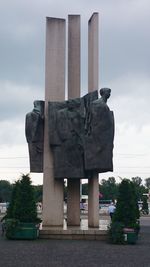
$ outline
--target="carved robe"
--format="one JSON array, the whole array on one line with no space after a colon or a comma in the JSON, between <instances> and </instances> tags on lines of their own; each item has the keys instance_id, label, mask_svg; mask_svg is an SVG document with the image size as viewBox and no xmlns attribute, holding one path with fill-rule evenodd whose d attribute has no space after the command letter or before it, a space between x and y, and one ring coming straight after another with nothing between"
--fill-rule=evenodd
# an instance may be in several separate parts
<instances>
[{"instance_id":1,"label":"carved robe","mask_svg":"<svg viewBox=\"0 0 150 267\"><path fill-rule=\"evenodd\" d=\"M113 113L102 99L98 99L94 101L91 104L89 128L86 134L85 135L84 156L85 162L85 169L88 171L93 171L99 173L101 173L109 171L113 171L113 164L112 160L113 156L113 150L114 128L114 118Z\"/></svg>"},{"instance_id":2,"label":"carved robe","mask_svg":"<svg viewBox=\"0 0 150 267\"><path fill-rule=\"evenodd\" d=\"M58 102L49 102L49 135L50 145L52 149L54 157L54 178L85 178L84 161L83 141L84 127L84 110L82 106L82 102L81 99L76 99L74 100L66 101L61 104Z\"/></svg>"},{"instance_id":3,"label":"carved robe","mask_svg":"<svg viewBox=\"0 0 150 267\"><path fill-rule=\"evenodd\" d=\"M26 115L25 130L26 137L28 144L29 151L30 165L30 172L34 172L39 173L43 172L43 156L44 136L44 120L40 113L36 112L33 109L33 111L29 113Z\"/></svg>"}]
</instances>

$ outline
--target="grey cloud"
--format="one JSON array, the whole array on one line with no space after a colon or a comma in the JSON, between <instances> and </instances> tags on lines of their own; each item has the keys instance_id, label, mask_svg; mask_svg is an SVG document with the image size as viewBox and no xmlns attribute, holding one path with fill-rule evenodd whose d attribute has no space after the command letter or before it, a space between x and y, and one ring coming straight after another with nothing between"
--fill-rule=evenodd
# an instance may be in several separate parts
<instances>
[{"instance_id":1,"label":"grey cloud","mask_svg":"<svg viewBox=\"0 0 150 267\"><path fill-rule=\"evenodd\" d=\"M59 17L63 17L67 19L67 15L76 13L81 14L82 32L82 92L86 94L87 86L87 22L92 13L96 10L100 15L100 87L105 86L115 87L114 95L117 97L121 95L132 94L131 85L124 81L128 75L135 77L143 76L148 77L150 68L150 61L148 57L150 44L149 27L150 16L149 15L150 4L148 0L138 1L140 0L120 1L121 0L112 1L96 0L92 2L80 1L73 2L56 0L56 1L41 0L28 2L15 0L11 1L6 0L2 2L0 13L0 32L1 36L0 49L0 88L1 92L0 109L1 119L8 118L22 114L29 108L30 99L38 98L39 95L44 95L45 33L45 16ZM3 103L3 99L7 99L7 106ZM5 87L7 81L9 84L9 89ZM21 90L13 88L17 86ZM137 86L135 82L134 87ZM39 90L34 88L41 88Z\"/></svg>"},{"instance_id":2,"label":"grey cloud","mask_svg":"<svg viewBox=\"0 0 150 267\"><path fill-rule=\"evenodd\" d=\"M1 1L0 14L0 90L1 94L0 101L0 123L1 127L0 136L0 146L2 155L11 153L9 147L13 147L12 155L23 153L27 154L27 146L24 134L24 124L25 114L34 108L32 103L34 99L44 99L45 47L45 16L67 18L67 14L81 14L82 36L82 82L81 86L83 95L87 90L87 22L93 12L99 12L100 18L100 87L107 86L112 88L112 95L109 104L110 108L114 110L116 123L115 151L122 153L149 153L149 120L150 108L149 103L150 95L149 91L150 85L150 81L149 77L150 69L149 51L150 43L149 27L150 23L150 0L96 0L92 1L82 0L71 1L51 0L40 0L36 1L18 0L7 0ZM141 162L140 166L147 164ZM136 138L139 132L140 138ZM118 165L118 157L115 164Z\"/></svg>"},{"instance_id":3,"label":"grey cloud","mask_svg":"<svg viewBox=\"0 0 150 267\"><path fill-rule=\"evenodd\" d=\"M34 84L38 85L38 84L42 85L44 82L44 36L41 37L43 38L32 38L30 41L27 37L27 40L21 43L14 39L14 36L12 40L10 35L6 35L1 39L0 48L0 56L1 60L0 69L0 79L4 81L7 80L20 82L24 84Z\"/></svg>"},{"instance_id":4,"label":"grey cloud","mask_svg":"<svg viewBox=\"0 0 150 267\"><path fill-rule=\"evenodd\" d=\"M2 149L4 145L9 145L10 147L16 145L14 144L20 145L24 143L26 143L25 134L24 125L24 117L22 122L22 120L15 119L7 120L1 122L0 141L0 149Z\"/></svg>"},{"instance_id":5,"label":"grey cloud","mask_svg":"<svg viewBox=\"0 0 150 267\"><path fill-rule=\"evenodd\" d=\"M85 38L87 41L87 36L85 36L85 31L87 34L87 21L94 10L100 12L100 78L102 83L106 83L113 79L125 73L130 72L134 73L139 72L148 73L150 68L150 64L147 56L150 45L150 38L148 34L149 30L148 28L150 19L148 11L150 5L148 1L114 1L99 1L95 1L91 2L83 1L72 3L68 1L63 2L59 1L46 1L31 1L29 5L26 1L14 1L9 3L9 10L7 1L2 5L0 18L2 35L0 47L0 56L2 64L0 64L0 80L6 80L17 81L26 84L44 85L44 68L45 46L45 16L52 16L67 18L67 14L77 12L81 14L82 28L82 39L85 47ZM86 64L87 50L84 50L82 57L82 63L83 73L86 80L85 68Z\"/></svg>"},{"instance_id":6,"label":"grey cloud","mask_svg":"<svg viewBox=\"0 0 150 267\"><path fill-rule=\"evenodd\" d=\"M103 16L102 25L101 41L102 43L102 76L105 81L113 79L125 74L126 73L131 73L139 75L139 73L144 73L148 74L150 69L150 62L148 56L149 52L150 40L149 31L150 15L149 17L150 4L148 1L139 1L131 1L127 3L122 1L124 4L118 9L114 7L112 10L108 9L108 13L106 9ZM146 2L147 5L144 5L144 2Z\"/></svg>"},{"instance_id":7,"label":"grey cloud","mask_svg":"<svg viewBox=\"0 0 150 267\"><path fill-rule=\"evenodd\" d=\"M23 86L19 84L9 83L11 82L7 82L3 83L0 83L1 92L0 105L0 121L5 121L14 119L15 117L24 119L26 113L33 109L33 101L36 99L43 99L44 97L44 88L40 88L28 86Z\"/></svg>"},{"instance_id":8,"label":"grey cloud","mask_svg":"<svg viewBox=\"0 0 150 267\"><path fill-rule=\"evenodd\" d=\"M122 77L122 79L115 81L113 81L111 85L112 91L112 96L110 100L110 105L113 110L114 110L116 123L122 125L120 124L126 123L126 127L134 126L137 130L138 132L145 125L149 125L149 114L150 114L149 95L150 81L149 77L143 76L136 77L130 76L126 77ZM121 92L118 95L116 92L116 90Z\"/></svg>"}]
</instances>

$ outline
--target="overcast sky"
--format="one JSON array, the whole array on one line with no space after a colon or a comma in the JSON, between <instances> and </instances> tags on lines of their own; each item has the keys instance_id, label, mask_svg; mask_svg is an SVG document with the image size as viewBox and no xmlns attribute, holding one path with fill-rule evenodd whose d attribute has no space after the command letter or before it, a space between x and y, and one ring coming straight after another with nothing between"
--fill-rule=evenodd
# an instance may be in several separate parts
<instances>
[{"instance_id":1,"label":"overcast sky","mask_svg":"<svg viewBox=\"0 0 150 267\"><path fill-rule=\"evenodd\" d=\"M11 1L5 0L0 0L0 115L0 179L7 179L11 182L19 178L20 174L29 172L29 167L28 150L24 133L24 124L25 114L33 109L32 102L36 99L44 99L45 67L45 20L46 16L67 19L68 14L81 14L82 56L81 61L82 75L81 84L82 94L87 93L87 26L88 20L93 12L98 12L100 20L100 60L99 58L100 69L99 73L100 79L99 83L100 87L110 87L112 90L112 95L108 103L109 107L114 111L116 124L114 154L114 173L101 174L100 179L112 176L116 177L119 182L118 176L130 178L137 176L144 178L150 177L150 64L150 0L95 0L91 1L83 0L70 1L50 0L15 0ZM42 175L34 174L31 175L34 184L42 184Z\"/></svg>"}]
</instances>

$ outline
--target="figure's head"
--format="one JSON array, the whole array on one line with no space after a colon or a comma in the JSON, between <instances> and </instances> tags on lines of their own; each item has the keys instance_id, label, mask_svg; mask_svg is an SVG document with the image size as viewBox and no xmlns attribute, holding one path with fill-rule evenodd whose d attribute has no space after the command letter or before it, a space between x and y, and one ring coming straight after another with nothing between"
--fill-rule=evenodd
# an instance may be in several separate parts
<instances>
[{"instance_id":1,"label":"figure's head","mask_svg":"<svg viewBox=\"0 0 150 267\"><path fill-rule=\"evenodd\" d=\"M44 106L45 102L42 100L36 100L33 102L34 106L34 110L35 110L40 113L43 114L44 114Z\"/></svg>"},{"instance_id":2,"label":"figure's head","mask_svg":"<svg viewBox=\"0 0 150 267\"><path fill-rule=\"evenodd\" d=\"M73 99L69 99L67 102L67 106L69 110L72 110L78 108L80 106L80 102L78 102L78 101Z\"/></svg>"},{"instance_id":3,"label":"figure's head","mask_svg":"<svg viewBox=\"0 0 150 267\"><path fill-rule=\"evenodd\" d=\"M109 88L101 88L100 91L100 95L106 99L106 100L110 97L111 93L111 89Z\"/></svg>"}]
</instances>

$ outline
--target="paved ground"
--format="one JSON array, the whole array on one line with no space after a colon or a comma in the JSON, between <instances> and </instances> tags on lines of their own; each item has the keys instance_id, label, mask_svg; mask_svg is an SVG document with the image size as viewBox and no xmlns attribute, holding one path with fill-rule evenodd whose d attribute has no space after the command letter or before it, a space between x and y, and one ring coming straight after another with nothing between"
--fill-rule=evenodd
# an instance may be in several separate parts
<instances>
[{"instance_id":1,"label":"paved ground","mask_svg":"<svg viewBox=\"0 0 150 267\"><path fill-rule=\"evenodd\" d=\"M59 241L57 240L47 240L25 241L9 241L4 238L0 237L0 267L68 267L112 267L150 267L150 217L146 217L141 219L141 225L142 223L141 231L138 243L135 245L112 245L105 242L99 241L86 241L64 240Z\"/></svg>"}]
</instances>

